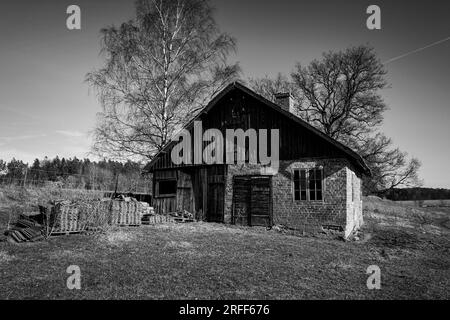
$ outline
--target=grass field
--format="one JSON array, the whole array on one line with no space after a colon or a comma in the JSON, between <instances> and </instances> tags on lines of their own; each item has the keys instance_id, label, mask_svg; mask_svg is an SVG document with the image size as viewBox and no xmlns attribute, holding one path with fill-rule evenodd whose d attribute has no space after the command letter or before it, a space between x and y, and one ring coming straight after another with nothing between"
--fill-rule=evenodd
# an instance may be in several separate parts
<instances>
[{"instance_id":1,"label":"grass field","mask_svg":"<svg viewBox=\"0 0 450 320\"><path fill-rule=\"evenodd\" d=\"M16 245L0 241L0 299L450 299L449 213L404 206L375 198L365 200L365 225L360 241L342 241L329 239L299 237L261 228L248 228L206 223L170 224L113 229L98 235L76 235L55 237L43 242ZM66 288L67 268L71 265L78 265L81 270L81 290L70 290ZM366 269L369 265L378 265L381 269L381 290L368 290ZM8 207L4 202L0 210L0 229L5 226Z\"/></svg>"},{"instance_id":2,"label":"grass field","mask_svg":"<svg viewBox=\"0 0 450 320\"><path fill-rule=\"evenodd\" d=\"M406 201L395 201L398 203L412 206L427 207L446 207L450 208L450 199L444 199L440 200L426 200Z\"/></svg>"}]
</instances>

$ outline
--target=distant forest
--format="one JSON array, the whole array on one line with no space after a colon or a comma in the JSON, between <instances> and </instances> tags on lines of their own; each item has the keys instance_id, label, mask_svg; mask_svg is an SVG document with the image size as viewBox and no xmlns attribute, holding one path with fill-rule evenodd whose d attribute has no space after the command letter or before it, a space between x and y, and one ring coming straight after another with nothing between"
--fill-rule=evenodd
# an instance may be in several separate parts
<instances>
[{"instance_id":1,"label":"distant forest","mask_svg":"<svg viewBox=\"0 0 450 320\"><path fill-rule=\"evenodd\" d=\"M419 200L435 200L450 199L450 189L436 188L421 188L417 187L413 188L392 189L378 194L380 197L384 197L390 200L396 201Z\"/></svg>"},{"instance_id":2,"label":"distant forest","mask_svg":"<svg viewBox=\"0 0 450 320\"><path fill-rule=\"evenodd\" d=\"M13 159L7 162L0 159L0 184L33 186L58 185L65 188L96 190L115 191L117 186L117 191L122 192L151 193L151 187L150 178L145 176L141 175L141 163L129 161L124 163L110 160L104 160L96 162L88 159L68 158L69 159L56 157L53 159L45 158L41 160L35 159L31 166L20 160Z\"/></svg>"}]
</instances>

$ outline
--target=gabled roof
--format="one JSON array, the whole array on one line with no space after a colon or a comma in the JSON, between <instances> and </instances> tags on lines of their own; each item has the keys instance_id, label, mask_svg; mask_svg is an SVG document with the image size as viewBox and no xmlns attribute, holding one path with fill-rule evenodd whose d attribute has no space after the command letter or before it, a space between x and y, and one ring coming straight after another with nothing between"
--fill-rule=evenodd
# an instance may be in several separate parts
<instances>
[{"instance_id":1,"label":"gabled roof","mask_svg":"<svg viewBox=\"0 0 450 320\"><path fill-rule=\"evenodd\" d=\"M199 119L202 115L207 113L228 93L233 90L239 90L251 96L267 106L295 121L299 125L303 127L335 146L350 158L362 173L370 176L372 173L360 155L348 147L336 140L330 137L290 112L286 111L278 105L268 100L237 81L231 83L219 93L187 124L182 128L187 129L192 128L194 121ZM171 141L160 151L155 156L143 169L148 172L157 160L159 155L165 152L176 141Z\"/></svg>"}]
</instances>

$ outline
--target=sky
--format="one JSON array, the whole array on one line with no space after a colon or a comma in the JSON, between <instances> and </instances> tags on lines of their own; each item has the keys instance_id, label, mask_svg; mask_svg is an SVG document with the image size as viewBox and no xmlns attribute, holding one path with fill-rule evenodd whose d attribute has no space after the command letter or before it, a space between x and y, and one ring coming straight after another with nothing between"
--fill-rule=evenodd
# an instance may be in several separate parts
<instances>
[{"instance_id":1,"label":"sky","mask_svg":"<svg viewBox=\"0 0 450 320\"><path fill-rule=\"evenodd\" d=\"M309 1L213 0L216 20L222 30L237 39L237 51L230 56L230 61L238 61L243 71L243 79L275 75L279 72L289 75L297 62L305 65L330 50L342 50L350 46L368 44L374 47L381 60L387 62L389 88L382 91L381 95L388 106L382 130L400 149L422 161L420 173L426 187L450 188L450 151L448 140L450 136L450 40L439 42L450 37L450 1L369 1L321 0ZM118 25L134 17L134 0L41 0L37 1L2 0L0 6L0 159L8 160L13 157L32 163L34 158L53 157L87 157L91 143L90 133L94 127L97 113L102 110L95 95L84 81L86 73L102 66L102 58L99 54L100 46L100 29L110 25ZM81 7L81 30L68 30L66 26L66 9L71 3ZM366 28L367 6L377 4L381 10L381 30L370 30Z\"/></svg>"}]
</instances>

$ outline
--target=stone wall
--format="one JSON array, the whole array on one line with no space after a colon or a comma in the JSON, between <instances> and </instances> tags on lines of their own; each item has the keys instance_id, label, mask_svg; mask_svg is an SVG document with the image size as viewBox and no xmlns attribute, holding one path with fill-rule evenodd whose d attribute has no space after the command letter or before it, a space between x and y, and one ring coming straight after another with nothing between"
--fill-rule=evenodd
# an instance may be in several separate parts
<instances>
[{"instance_id":1,"label":"stone wall","mask_svg":"<svg viewBox=\"0 0 450 320\"><path fill-rule=\"evenodd\" d=\"M354 228L358 228L362 223L361 196L361 179L354 174L347 160L343 159L303 159L294 161L281 161L278 172L272 172L269 168L265 168L258 165L229 165L226 177L225 196L225 223L231 223L233 190L232 189L234 175L251 175L268 174L272 175L273 211L273 224L278 225L284 225L290 228L295 229L305 234L315 233L330 230L348 236ZM323 188L323 200L315 201L302 201L294 200L293 191L293 169L310 169L313 168L323 168L324 179ZM354 189L354 197L352 202L352 193Z\"/></svg>"}]
</instances>

